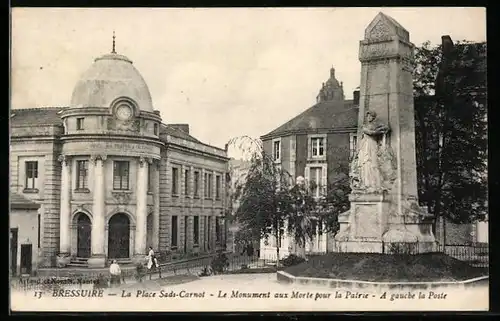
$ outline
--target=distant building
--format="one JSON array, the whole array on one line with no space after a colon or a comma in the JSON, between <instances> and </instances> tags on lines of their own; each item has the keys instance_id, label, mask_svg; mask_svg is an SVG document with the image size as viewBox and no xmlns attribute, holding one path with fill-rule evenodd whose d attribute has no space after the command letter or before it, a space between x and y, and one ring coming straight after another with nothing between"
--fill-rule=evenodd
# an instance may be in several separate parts
<instances>
[{"instance_id":1,"label":"distant building","mask_svg":"<svg viewBox=\"0 0 500 321\"><path fill-rule=\"evenodd\" d=\"M241 229L236 219L236 213L240 204L238 197L236 197L237 190L239 186L243 186L246 181L246 177L249 171L251 166L251 162L243 160L235 159L231 159L229 162L229 166L230 184L228 190L229 193L230 209L232 219L230 221L228 228L228 237L227 239L228 245L227 249L233 252L238 252L242 250L237 246L235 241L236 233Z\"/></svg>"},{"instance_id":2,"label":"distant building","mask_svg":"<svg viewBox=\"0 0 500 321\"><path fill-rule=\"evenodd\" d=\"M320 197L325 191L328 185L338 180L347 178L350 159L354 154L357 142L357 130L359 99L359 90L354 91L352 100L346 100L344 95L343 86L336 78L335 69L331 67L329 80L323 83L318 95L316 104L271 132L261 137L266 154L271 155L277 166L289 173L294 178L301 176L314 187L313 193L315 197ZM320 228L317 237L305 247L307 252L327 252L333 245L333 235L323 234ZM268 237L270 239L261 241L261 256L266 257L276 256L276 241L274 237ZM294 242L288 237L284 236L280 243L280 255L286 256L295 250ZM317 222L321 226L323 222Z\"/></svg>"},{"instance_id":3,"label":"distant building","mask_svg":"<svg viewBox=\"0 0 500 321\"><path fill-rule=\"evenodd\" d=\"M37 269L39 253L41 249L40 234L40 222L41 214L39 213L40 205L16 193L10 193L10 215L9 219L10 235L10 252L9 271L12 276L23 274L30 274Z\"/></svg>"},{"instance_id":4,"label":"distant building","mask_svg":"<svg viewBox=\"0 0 500 321\"><path fill-rule=\"evenodd\" d=\"M32 252L33 261L37 254L35 250L40 247L38 267L53 266L80 265L94 267L104 267L109 259L118 259L124 262L135 260L143 262L149 246L160 252L170 252L182 254L212 252L224 244L223 216L225 212L226 176L228 169L227 151L201 142L191 135L187 124L164 124L159 112L154 109L148 86L129 58L116 53L113 48L112 53L98 57L74 87L70 107L52 108L12 109L11 117L10 189L13 195L18 194L40 206L40 229L28 238L35 248ZM13 207L10 223L17 222L19 239L34 230L32 220L21 222Z\"/></svg>"}]
</instances>

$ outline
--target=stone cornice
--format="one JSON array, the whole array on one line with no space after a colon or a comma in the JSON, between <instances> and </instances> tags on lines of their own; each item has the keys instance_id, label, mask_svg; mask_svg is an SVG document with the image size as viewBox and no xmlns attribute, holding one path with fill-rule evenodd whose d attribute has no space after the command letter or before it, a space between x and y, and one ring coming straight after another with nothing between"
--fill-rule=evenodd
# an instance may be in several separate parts
<instances>
[{"instance_id":1,"label":"stone cornice","mask_svg":"<svg viewBox=\"0 0 500 321\"><path fill-rule=\"evenodd\" d=\"M274 134L267 134L260 137L261 140L269 140L280 137L285 137L291 135L303 134L312 135L316 135L336 133L353 133L357 132L357 127L347 127L343 128L329 128L307 129L298 129L288 130Z\"/></svg>"},{"instance_id":2,"label":"stone cornice","mask_svg":"<svg viewBox=\"0 0 500 321\"><path fill-rule=\"evenodd\" d=\"M227 161L230 159L229 157L216 154L187 147L187 146L180 145L173 143L166 143L165 147L166 147L167 151L169 149L173 149L179 151L185 152L189 154L199 155L201 156L210 157L218 159L225 161Z\"/></svg>"},{"instance_id":3,"label":"stone cornice","mask_svg":"<svg viewBox=\"0 0 500 321\"><path fill-rule=\"evenodd\" d=\"M61 137L61 141L71 141L75 140L80 141L91 141L93 140L98 141L109 140L118 141L122 141L130 143L132 142L139 143L151 143L156 144L161 146L165 146L165 143L158 139L143 136L125 135L120 135L98 134L74 134L70 135L65 135Z\"/></svg>"},{"instance_id":4,"label":"stone cornice","mask_svg":"<svg viewBox=\"0 0 500 321\"><path fill-rule=\"evenodd\" d=\"M112 109L103 107L85 107L83 108L71 108L65 109L61 111L61 118L63 119L68 117L77 116L112 116ZM156 121L161 122L161 118L160 115L154 112L141 111L137 117Z\"/></svg>"},{"instance_id":5,"label":"stone cornice","mask_svg":"<svg viewBox=\"0 0 500 321\"><path fill-rule=\"evenodd\" d=\"M190 149L196 150L205 153L215 155L222 157L227 157L227 152L223 149L199 142L190 141L185 139L169 135L164 135L162 141L166 144L170 144L184 147Z\"/></svg>"}]
</instances>

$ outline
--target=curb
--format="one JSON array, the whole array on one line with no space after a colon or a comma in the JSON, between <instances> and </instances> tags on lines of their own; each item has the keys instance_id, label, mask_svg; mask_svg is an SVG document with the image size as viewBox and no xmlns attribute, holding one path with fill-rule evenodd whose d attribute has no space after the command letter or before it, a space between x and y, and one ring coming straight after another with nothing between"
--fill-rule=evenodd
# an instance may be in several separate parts
<instances>
[{"instance_id":1,"label":"curb","mask_svg":"<svg viewBox=\"0 0 500 321\"><path fill-rule=\"evenodd\" d=\"M489 284L489 276L484 276L462 281L438 282L373 282L369 281L347 280L323 278L297 277L283 271L277 271L277 281L281 283L308 285L318 285L333 288L364 289L381 290L389 289L392 290L414 290L419 289L423 290L441 288L460 288L462 289L483 286Z\"/></svg>"}]
</instances>

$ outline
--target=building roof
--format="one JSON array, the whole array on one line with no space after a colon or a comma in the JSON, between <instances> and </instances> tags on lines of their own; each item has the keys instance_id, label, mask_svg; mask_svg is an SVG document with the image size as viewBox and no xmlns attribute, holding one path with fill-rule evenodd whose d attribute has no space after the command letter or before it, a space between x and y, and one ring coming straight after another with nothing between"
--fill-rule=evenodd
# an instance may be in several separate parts
<instances>
[{"instance_id":1,"label":"building roof","mask_svg":"<svg viewBox=\"0 0 500 321\"><path fill-rule=\"evenodd\" d=\"M329 79L323 83L318 95L316 104L274 130L262 136L261 139L267 139L286 135L291 133L302 132L309 132L326 131L340 129L349 129L357 126L358 103L353 100L345 100L343 89L343 84L336 79L334 67L332 65L329 75Z\"/></svg>"},{"instance_id":2,"label":"building roof","mask_svg":"<svg viewBox=\"0 0 500 321\"><path fill-rule=\"evenodd\" d=\"M168 135L179 138L198 143L203 143L184 131L171 125L166 124L162 124L160 128L160 138L164 137Z\"/></svg>"},{"instance_id":3,"label":"building roof","mask_svg":"<svg viewBox=\"0 0 500 321\"><path fill-rule=\"evenodd\" d=\"M14 192L10 192L10 205L11 209L36 209L40 208L40 204L34 202L26 198L25 197Z\"/></svg>"},{"instance_id":4,"label":"building roof","mask_svg":"<svg viewBox=\"0 0 500 321\"><path fill-rule=\"evenodd\" d=\"M150 112L154 112L150 91L145 81L139 72L133 65L131 60L124 56L113 52L97 58L87 71L82 74L73 91L70 107L109 107L117 98L126 97L132 99L140 110Z\"/></svg>"},{"instance_id":5,"label":"building roof","mask_svg":"<svg viewBox=\"0 0 500 321\"><path fill-rule=\"evenodd\" d=\"M358 106L354 104L353 100L334 100L332 101L328 101L320 102L306 110L281 126L260 138L264 138L262 139L285 135L289 133L304 131L330 130L335 129L345 129L355 127L357 126Z\"/></svg>"},{"instance_id":6,"label":"building roof","mask_svg":"<svg viewBox=\"0 0 500 321\"><path fill-rule=\"evenodd\" d=\"M60 116L60 112L67 107L44 107L40 108L14 109L11 110L10 120L11 126L29 126L52 125L62 125L62 120Z\"/></svg>"},{"instance_id":7,"label":"building roof","mask_svg":"<svg viewBox=\"0 0 500 321\"><path fill-rule=\"evenodd\" d=\"M62 125L62 121L60 116L60 112L69 107L41 107L43 108L13 109L12 109L10 118L11 126L29 126L52 125ZM168 135L194 142L201 143L200 141L184 131L174 127L174 125L162 124L160 128L160 138L165 135Z\"/></svg>"}]
</instances>

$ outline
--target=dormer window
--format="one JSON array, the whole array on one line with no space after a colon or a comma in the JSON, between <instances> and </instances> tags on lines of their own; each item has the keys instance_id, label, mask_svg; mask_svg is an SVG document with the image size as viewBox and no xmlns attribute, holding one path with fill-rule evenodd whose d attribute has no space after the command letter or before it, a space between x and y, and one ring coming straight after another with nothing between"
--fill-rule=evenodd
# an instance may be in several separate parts
<instances>
[{"instance_id":1,"label":"dormer window","mask_svg":"<svg viewBox=\"0 0 500 321\"><path fill-rule=\"evenodd\" d=\"M84 128L84 118L77 118L77 130L83 130Z\"/></svg>"},{"instance_id":2,"label":"dormer window","mask_svg":"<svg viewBox=\"0 0 500 321\"><path fill-rule=\"evenodd\" d=\"M159 132L158 134L158 129L159 127L157 123L155 123L154 126L154 135L157 136L158 136Z\"/></svg>"}]
</instances>

